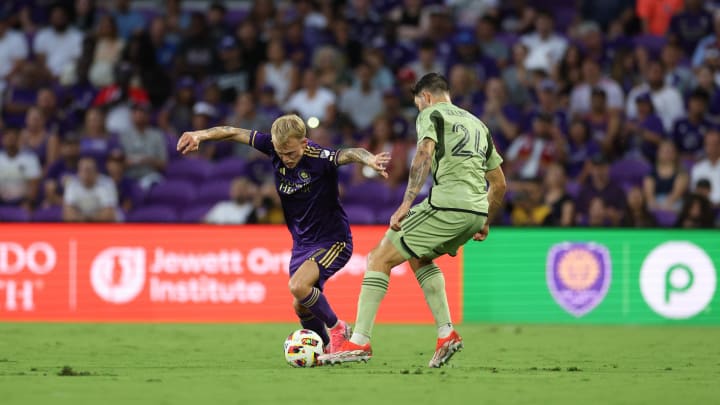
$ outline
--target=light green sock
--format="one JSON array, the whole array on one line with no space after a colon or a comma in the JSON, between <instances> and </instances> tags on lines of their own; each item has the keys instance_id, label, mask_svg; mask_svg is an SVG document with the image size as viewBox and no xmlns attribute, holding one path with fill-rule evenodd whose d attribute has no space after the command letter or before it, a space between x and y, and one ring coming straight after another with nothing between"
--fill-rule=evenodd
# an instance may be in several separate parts
<instances>
[{"instance_id":1,"label":"light green sock","mask_svg":"<svg viewBox=\"0 0 720 405\"><path fill-rule=\"evenodd\" d=\"M427 303L432 313L438 328L444 330L452 327L450 314L445 287L445 280L443 275L438 266L434 264L430 264L421 268L416 271L415 275L423 291Z\"/></svg>"},{"instance_id":2,"label":"light green sock","mask_svg":"<svg viewBox=\"0 0 720 405\"><path fill-rule=\"evenodd\" d=\"M387 291L389 282L389 275L382 272L367 270L363 280L358 302L358 309L356 321L353 334L350 340L354 343L359 344L364 344L368 343L371 336L373 326L379 306Z\"/></svg>"}]
</instances>

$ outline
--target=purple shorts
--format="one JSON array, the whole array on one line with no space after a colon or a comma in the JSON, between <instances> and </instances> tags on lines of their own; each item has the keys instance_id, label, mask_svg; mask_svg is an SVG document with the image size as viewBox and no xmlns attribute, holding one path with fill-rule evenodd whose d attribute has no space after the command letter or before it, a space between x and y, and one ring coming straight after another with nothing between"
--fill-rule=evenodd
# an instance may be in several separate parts
<instances>
[{"instance_id":1,"label":"purple shorts","mask_svg":"<svg viewBox=\"0 0 720 405\"><path fill-rule=\"evenodd\" d=\"M338 271L345 266L351 257L353 248L352 240L341 242L332 242L320 243L309 246L294 246L292 250L292 255L290 263L290 278L294 274L305 261L310 260L316 262L320 271L320 276L315 286L321 290L328 279Z\"/></svg>"}]
</instances>

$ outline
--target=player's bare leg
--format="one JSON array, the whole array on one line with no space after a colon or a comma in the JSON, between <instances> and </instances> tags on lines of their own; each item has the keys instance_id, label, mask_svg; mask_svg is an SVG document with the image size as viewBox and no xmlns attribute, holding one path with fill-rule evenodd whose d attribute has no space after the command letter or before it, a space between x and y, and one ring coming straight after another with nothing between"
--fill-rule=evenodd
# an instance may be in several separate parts
<instances>
[{"instance_id":1,"label":"player's bare leg","mask_svg":"<svg viewBox=\"0 0 720 405\"><path fill-rule=\"evenodd\" d=\"M308 319L308 328L317 332L323 339L329 349L330 354L336 350L348 339L351 332L349 326L343 321L338 319L324 294L315 286L320 276L320 271L316 262L307 259L292 276L289 283L289 288L291 293L300 307L304 308L311 313L318 322ZM303 319L301 313L297 311L298 307L296 307L296 312L300 318L302 325ZM330 333L327 332L326 327L329 329Z\"/></svg>"},{"instance_id":2,"label":"player's bare leg","mask_svg":"<svg viewBox=\"0 0 720 405\"><path fill-rule=\"evenodd\" d=\"M453 328L446 293L444 276L437 265L430 259L422 258L418 259L412 258L408 260L423 291L427 303L432 313L438 329L438 336L435 353L429 363L429 367L440 367L448 362L455 353L463 348L463 344L462 339Z\"/></svg>"},{"instance_id":3,"label":"player's bare leg","mask_svg":"<svg viewBox=\"0 0 720 405\"><path fill-rule=\"evenodd\" d=\"M387 238L383 238L379 245L371 252L368 258L368 266L364 277L358 302L358 311L354 331L351 337L337 352L318 357L321 364L334 364L338 363L366 361L372 357L372 350L370 344L370 339L375 318L379 306L387 291L391 269L405 261L404 257Z\"/></svg>"}]
</instances>

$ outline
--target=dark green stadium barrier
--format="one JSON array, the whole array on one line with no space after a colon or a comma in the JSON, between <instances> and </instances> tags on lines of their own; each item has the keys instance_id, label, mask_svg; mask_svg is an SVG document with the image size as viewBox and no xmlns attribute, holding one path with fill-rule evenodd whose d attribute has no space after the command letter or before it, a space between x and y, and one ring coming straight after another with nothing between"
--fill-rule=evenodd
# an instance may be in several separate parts
<instances>
[{"instance_id":1,"label":"dark green stadium barrier","mask_svg":"<svg viewBox=\"0 0 720 405\"><path fill-rule=\"evenodd\" d=\"M643 324L671 323L720 325L720 299L717 292L717 269L720 264L720 231L573 229L539 229L493 228L489 240L481 243L471 241L464 247L463 302L464 321L552 323Z\"/></svg>"}]
</instances>

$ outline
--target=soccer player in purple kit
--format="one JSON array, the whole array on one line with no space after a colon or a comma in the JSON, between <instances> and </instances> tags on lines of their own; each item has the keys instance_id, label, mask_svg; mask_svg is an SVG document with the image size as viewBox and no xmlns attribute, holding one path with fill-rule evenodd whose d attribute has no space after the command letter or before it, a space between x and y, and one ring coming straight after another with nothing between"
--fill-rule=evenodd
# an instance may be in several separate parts
<instances>
[{"instance_id":1,"label":"soccer player in purple kit","mask_svg":"<svg viewBox=\"0 0 720 405\"><path fill-rule=\"evenodd\" d=\"M321 147L306 137L306 127L302 119L296 115L284 115L275 120L271 128L271 135L252 130L224 126L184 133L178 141L177 150L183 154L198 150L200 142L212 140L228 140L247 144L271 157L274 170L276 187L280 197L287 225L293 239L289 289L294 298L293 306L302 326L318 333L323 339L327 351L331 353L338 349L351 333L350 327L336 316L323 292L324 283L346 264L352 253L352 238L347 217L339 201L338 180L338 166L355 162L365 164L387 179L386 166L390 159L389 153L372 154L363 148L350 148L337 150Z\"/></svg>"}]
</instances>

